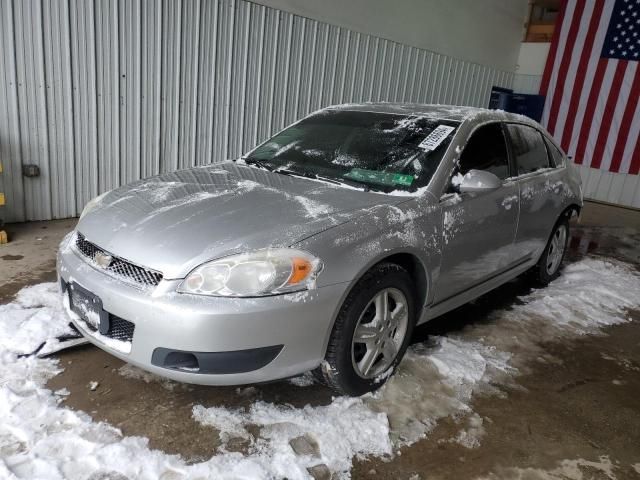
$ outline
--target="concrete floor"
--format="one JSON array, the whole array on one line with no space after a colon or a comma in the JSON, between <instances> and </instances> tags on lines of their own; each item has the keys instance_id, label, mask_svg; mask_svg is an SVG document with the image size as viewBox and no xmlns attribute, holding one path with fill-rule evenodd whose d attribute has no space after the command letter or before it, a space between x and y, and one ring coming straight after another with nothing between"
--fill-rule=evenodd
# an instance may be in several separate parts
<instances>
[{"instance_id":1,"label":"concrete floor","mask_svg":"<svg viewBox=\"0 0 640 480\"><path fill-rule=\"evenodd\" d=\"M533 365L504 396L475 396L472 409L490 422L485 422L486 433L479 447L471 450L448 441L460 427L457 419L442 420L426 439L404 449L390 461L374 459L356 461L352 478L426 479L519 478L523 479L612 478L605 473L608 461L617 466L616 479L640 479L640 312L629 312L634 321L606 329L601 336L585 336L573 342L549 344L543 348L558 361ZM88 412L95 420L107 421L129 435L149 437L151 447L178 454L195 463L213 455L217 447L215 431L192 421L191 410L194 404L244 406L250 402L238 395L235 388L212 388L161 382L135 372L126 377L127 366L92 345L59 354L64 371L49 382L50 389L69 388L66 406ZM75 224L74 219L7 226L12 242L0 248L0 303L8 302L22 286L55 279L55 250L60 240ZM640 265L640 212L591 203L584 210L580 223L573 225L569 263L589 253L615 257ZM462 327L471 318L484 318L492 309L511 304L528 287L522 282L512 282L451 316L438 319L419 329L415 341L423 341L431 334L445 335ZM297 405L330 403L331 393L319 385L295 389L285 381L260 386L263 401ZM566 459L584 459L594 464L562 464ZM99 387L93 392L86 387L90 381L99 381Z\"/></svg>"}]
</instances>

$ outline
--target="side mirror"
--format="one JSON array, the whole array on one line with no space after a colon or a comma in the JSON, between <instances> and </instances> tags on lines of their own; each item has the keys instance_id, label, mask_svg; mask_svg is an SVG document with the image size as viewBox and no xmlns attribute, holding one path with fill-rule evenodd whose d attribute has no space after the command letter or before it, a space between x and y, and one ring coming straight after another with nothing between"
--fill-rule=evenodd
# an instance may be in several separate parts
<instances>
[{"instance_id":1,"label":"side mirror","mask_svg":"<svg viewBox=\"0 0 640 480\"><path fill-rule=\"evenodd\" d=\"M494 174L488 171L472 169L463 176L458 175L452 179L452 184L460 193L483 192L495 190L502 186L502 181Z\"/></svg>"}]
</instances>

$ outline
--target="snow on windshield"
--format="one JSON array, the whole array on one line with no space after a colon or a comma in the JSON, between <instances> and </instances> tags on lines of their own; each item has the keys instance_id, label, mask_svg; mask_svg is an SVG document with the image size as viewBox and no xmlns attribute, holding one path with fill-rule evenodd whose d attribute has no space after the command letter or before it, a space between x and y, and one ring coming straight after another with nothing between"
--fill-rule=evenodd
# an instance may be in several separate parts
<instances>
[{"instance_id":1,"label":"snow on windshield","mask_svg":"<svg viewBox=\"0 0 640 480\"><path fill-rule=\"evenodd\" d=\"M301 174L326 176L339 181L355 181L385 190L414 190L427 184L439 163L457 127L457 122L420 115L393 114L360 111L336 110L312 115L289 127L258 147L243 159L249 164L253 163L273 170L284 168Z\"/></svg>"}]
</instances>

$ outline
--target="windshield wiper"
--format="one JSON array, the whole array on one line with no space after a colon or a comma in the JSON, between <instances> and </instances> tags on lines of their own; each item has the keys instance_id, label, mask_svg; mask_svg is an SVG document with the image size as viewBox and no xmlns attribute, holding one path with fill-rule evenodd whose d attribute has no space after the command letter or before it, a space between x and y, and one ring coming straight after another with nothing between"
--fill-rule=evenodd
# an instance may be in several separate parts
<instances>
[{"instance_id":1,"label":"windshield wiper","mask_svg":"<svg viewBox=\"0 0 640 480\"><path fill-rule=\"evenodd\" d=\"M274 172L289 176L293 176L311 179L315 179L325 181L329 183L336 184L341 184L341 182L335 179L327 177L319 176L321 175L305 172L298 172L284 168L279 168L274 170Z\"/></svg>"},{"instance_id":2,"label":"windshield wiper","mask_svg":"<svg viewBox=\"0 0 640 480\"><path fill-rule=\"evenodd\" d=\"M274 172L286 175L318 180L338 185L346 185L357 188L361 188L364 192L373 191L378 191L387 193L385 190L373 187L368 183L366 182L353 179L346 179L342 178L338 179L317 174L305 172L298 172L283 168L274 169Z\"/></svg>"},{"instance_id":3,"label":"windshield wiper","mask_svg":"<svg viewBox=\"0 0 640 480\"><path fill-rule=\"evenodd\" d=\"M256 167L264 169L271 172L275 170L274 169L262 161L254 158L250 158L240 157L240 159L244 161L246 165L256 166Z\"/></svg>"},{"instance_id":4,"label":"windshield wiper","mask_svg":"<svg viewBox=\"0 0 640 480\"><path fill-rule=\"evenodd\" d=\"M348 179L344 178L338 183L340 183L354 187L358 187L362 188L366 192L371 191L382 192L386 193L384 189L381 189L373 186L367 182L354 179Z\"/></svg>"}]
</instances>

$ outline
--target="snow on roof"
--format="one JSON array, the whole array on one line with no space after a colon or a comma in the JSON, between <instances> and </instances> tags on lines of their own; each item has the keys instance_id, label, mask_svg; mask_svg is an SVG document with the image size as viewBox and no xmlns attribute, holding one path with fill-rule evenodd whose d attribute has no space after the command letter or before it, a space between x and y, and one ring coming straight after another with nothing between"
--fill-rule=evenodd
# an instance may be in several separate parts
<instances>
[{"instance_id":1,"label":"snow on roof","mask_svg":"<svg viewBox=\"0 0 640 480\"><path fill-rule=\"evenodd\" d=\"M326 107L324 110L367 111L379 113L384 113L404 115L412 115L451 120L460 122L474 118L484 116L492 118L528 123L535 123L530 119L521 115L511 113L500 110L495 110L477 107L435 104L402 103L388 102L365 102L363 103L348 103Z\"/></svg>"}]
</instances>

